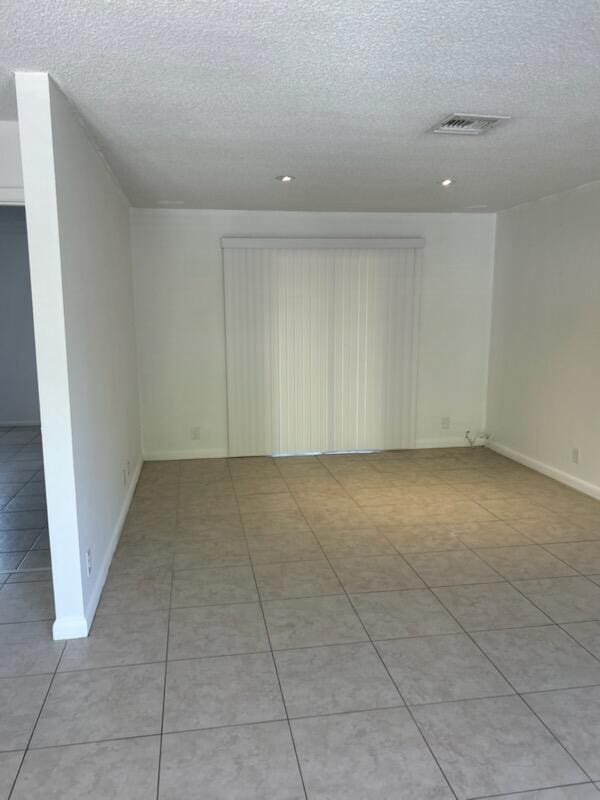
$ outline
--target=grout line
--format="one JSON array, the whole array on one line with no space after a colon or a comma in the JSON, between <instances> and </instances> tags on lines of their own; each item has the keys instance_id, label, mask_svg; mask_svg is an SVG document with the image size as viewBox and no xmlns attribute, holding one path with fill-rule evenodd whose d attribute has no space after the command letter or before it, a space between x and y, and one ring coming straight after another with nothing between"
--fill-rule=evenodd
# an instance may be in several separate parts
<instances>
[{"instance_id":1,"label":"grout line","mask_svg":"<svg viewBox=\"0 0 600 800\"><path fill-rule=\"evenodd\" d=\"M256 577L254 566L250 558L253 578L267 639L269 645L271 658L273 665L279 688L282 704L284 710L291 741L295 756L299 775L302 784L305 800L308 800L308 797L303 774L288 711L277 665L273 650L272 642ZM250 555L248 540L239 503L239 499L234 483L234 489L235 497L246 542L246 546ZM230 477L232 477L228 461L227 463Z\"/></svg>"},{"instance_id":2,"label":"grout line","mask_svg":"<svg viewBox=\"0 0 600 800\"><path fill-rule=\"evenodd\" d=\"M296 750L296 746L293 735L284 695L281 686L280 678L277 669L276 661L274 657L274 653L280 651L273 649L264 613L263 604L263 600L259 591L255 573L253 560L252 562L251 558L249 564L240 566L249 566L252 570L257 591L258 597L258 603L261 609L263 616L263 620L265 627L270 648L271 656L273 660L275 670L279 684L284 707L292 741L300 773L301 780L304 781L297 751ZM404 703L404 699L399 691L397 686L385 664L376 646L376 641L387 641L385 640L373 640L366 629L356 610L348 593L342 583L343 595L345 595L358 617L361 624L364 629L368 639L363 642L365 644L369 643L374 648L386 671L392 681L398 692L400 700ZM30 748L30 744L37 724L47 700L48 696L64 654L67 644L65 644L58 662L43 703L39 714L35 724L24 755L30 749L46 749L44 748ZM165 680L163 690L163 710L161 722L161 744L164 733L164 714L166 691L166 678L169 660L168 657L168 627L167 628L167 640L165 660ZM335 474L328 468L327 463L317 459L339 485L341 486L342 490L355 505L360 508L361 512L368 515L368 510L358 505L348 491L340 482ZM325 550L318 539L318 535L313 527L309 525L308 528L316 539L323 552L324 559L326 560L330 567L339 579L331 561ZM400 484L402 476L396 473L392 472L387 473L384 471L373 470L374 474L384 480L393 475ZM172 568L171 571L170 595L168 620L167 627L168 625L169 627L172 607L172 601L173 585L175 574L175 570ZM183 484L180 478L178 480L178 500L176 510L176 520L179 513L179 498L180 498L183 485L190 488L193 486L193 482ZM295 492L290 489L285 477L276 460L275 461L276 466L282 478L288 487L288 491L294 502L298 505ZM423 589L390 589L386 590L374 590L363 593L355 593L358 594L367 594L384 592L405 591L423 591ZM446 485L451 486L459 493L464 495L466 499L477 504L484 508L484 505L474 500L465 493L456 488L449 482L444 483L441 479L439 485ZM538 606L528 598L516 587L515 587L511 581L506 579L498 573L499 575L499 580L511 586L537 608ZM285 648L285 650L295 650L312 649L312 647L328 647L345 646L342 644L337 645L335 644L323 644L321 645L314 645L307 648L304 647L300 648ZM429 745L413 715L411 713L411 716L421 734L425 743L439 767L440 765ZM528 628L531 627L548 627L552 624L562 630L561 624L555 623L552 621L546 625L526 626L515 626L515 629L520 629L524 627ZM510 521L504 520L491 512L488 512L494 517L494 521L501 521L516 530ZM462 631L473 641L474 641L470 634L458 621L451 612L447 609L450 614L457 622ZM395 552L399 553L399 554L412 570L414 568L404 559L405 554L399 551L397 547L390 542ZM450 586L468 585L486 585L491 586L496 585L496 582L485 582L481 584L450 584ZM267 724L274 721L272 720L266 720L255 723L240 723L234 726L236 727L250 724ZM474 548L467 545L463 542L464 546L459 549L458 552L464 551L466 549L478 555ZM235 494L235 480L232 476L231 468L228 461L226 462L229 475L233 485ZM369 461L375 461L375 459L368 459L364 458L362 459L353 459L362 463L366 466L370 466ZM160 755L162 752L162 745L159 754L159 765L157 781L157 792L159 791L160 771ZM242 519L242 527L241 531L246 539L246 545L248 542L247 532L243 524L243 516ZM133 737L118 737L111 741L116 741L125 739L136 738L143 738L141 737L131 736ZM485 653L482 653L492 665L496 668L501 675L502 673ZM344 712L335 712L340 714L351 713L360 713L361 710L353 709L352 711ZM441 586L431 587L427 584L424 588L431 592L433 587L434 589L442 588ZM430 634L430 636L435 636L462 635L457 633L458 634ZM307 597L326 596L338 596L342 593L338 593L335 595L307 595ZM463 469L467 468L466 464L459 463L456 469ZM549 552L546 547L540 545L536 542L532 541L532 545L536 545ZM533 710L532 712L545 727L550 730ZM459 700L455 701L439 701L440 703L459 702L466 702L463 700ZM420 461L425 467L427 463L427 459L423 457ZM179 523L177 521L173 532L176 536ZM362 556L353 556L351 555L347 558L368 558L369 556L364 557ZM237 493L235 495L239 514L239 499ZM578 573L576 577L580 576L586 578L588 577L584 575L577 570L574 571ZM440 704L438 703L431 703L427 704L413 704L413 706L427 705ZM318 715L309 715L312 716L333 716L337 714L326 714ZM291 562L268 562L273 564L280 563L298 563L297 561ZM37 480L37 472L28 482ZM587 688L585 687L565 687L565 690L580 688ZM195 659L171 659L172 661L193 660L197 660ZM424 638L422 637L395 637L401 640L405 638ZM234 727L230 725L226 725L224 726L214 726L215 728ZM389 540L382 531L378 531L388 542ZM300 562L304 561L311 564L311 560L303 559L299 559ZM221 657L223 656L204 656L201 658L208 658ZM520 693L515 692L515 695L519 697L525 702ZM553 692L558 690L553 689L549 690L537 690L540 691ZM205 567L207 569L218 569L223 567L211 567ZM192 729L195 730L210 730L214 728L203 728L201 729ZM49 747L70 746L68 745L51 745ZM492 548L478 547L477 550L486 549L494 549ZM577 641L577 645L581 647L585 650L587 649ZM234 604L209 604L212 605L236 605ZM410 706L406 703L406 707L410 714ZM302 509L298 509L304 518L305 518ZM444 551L425 551L426 553L431 552L446 552ZM105 617L116 616L121 616L117 614L115 615L105 615ZM510 547L517 547L522 545L507 545ZM284 599L294 600L299 598L281 598ZM64 672L66 673L72 671L80 671L78 670L69 670ZM332 556L333 560L337 560L338 557ZM568 752L564 746L559 742L565 751ZM549 509L552 513L556 513L553 509ZM374 527L378 529L377 525L373 526L369 525L369 527ZM455 795L454 791L448 782L451 790ZM382 459L380 461L384 462L389 459ZM471 522L467 520L465 524L470 524ZM156 662L141 662L144 663L158 663ZM572 640L576 642L575 638L571 636ZM157 734L150 734L147 736L154 736ZM17 779L19 772L15 778L15 784ZM181 464L179 467L179 472L181 472ZM97 669L99 668L91 667L89 669ZM133 666L131 665L118 665L121 666ZM110 741L112 740L97 740L100 741ZM472 522L477 522L479 520L472 520ZM498 695L494 695L490 697L498 697ZM390 708L396 708L399 706L393 706ZM497 545L498 547L502 547L504 545ZM490 630L497 630L496 627ZM436 490L432 486L432 491ZM147 513L151 516L151 511ZM481 558L486 564L485 559ZM556 738L551 731L549 732ZM580 785L578 784L568 784L571 785ZM129 573L123 573L124 576ZM192 608L197 606L188 606ZM568 631L564 632L570 635ZM533 692L527 692L528 695ZM505 695L511 697L514 695ZM525 534L520 534L526 537L527 538ZM545 543L548 544L556 544L554 543ZM410 462L406 463L414 463L414 461ZM545 507L540 504L540 507ZM4 623L7 624L14 624L12 623ZM232 566L235 568L236 564ZM509 681L506 682L511 685ZM21 767L20 766L19 771L20 773ZM556 558L559 557L552 555ZM575 763L578 762L574 759ZM27 445L23 445L24 448ZM216 501L219 498L215 498ZM486 511L490 511L487 508ZM408 525L411 525L409 521ZM344 558L342 555L340 558ZM173 562L172 560L172 567L173 567ZM590 583L594 583L591 580ZM205 607L204 605L199 607ZM568 624L567 622L562 624ZM258 652L264 652L263 650ZM43 674L49 674L48 672ZM505 696L504 694L499 696ZM306 794L306 788L305 790L305 796ZM509 793L510 795L515 793ZM528 703L527 706L529 708ZM22 766L23 761L21 763ZM14 789L14 782L13 787ZM12 788L11 793L12 795Z\"/></svg>"},{"instance_id":3,"label":"grout line","mask_svg":"<svg viewBox=\"0 0 600 800\"><path fill-rule=\"evenodd\" d=\"M401 701L408 712L424 743L453 795L458 800L458 797L436 756L424 735L404 697L373 641L362 619L358 613L348 593L345 589L339 576L323 548L324 555L328 562L330 567L344 590L344 594L354 613L364 630L366 635L382 666L396 690ZM308 520L298 505L299 510L315 534ZM285 483L285 477L282 475L283 479ZM294 495L292 494L297 505ZM340 484L345 491L344 487Z\"/></svg>"},{"instance_id":4,"label":"grout line","mask_svg":"<svg viewBox=\"0 0 600 800\"><path fill-rule=\"evenodd\" d=\"M50 694L61 660L66 648L66 642L64 642L55 668L49 683L38 713L36 717L26 744L23 750L23 756L16 773L9 791L7 800L11 798L22 769L25 759L31 747L31 743Z\"/></svg>"},{"instance_id":5,"label":"grout line","mask_svg":"<svg viewBox=\"0 0 600 800\"><path fill-rule=\"evenodd\" d=\"M479 795L468 800L493 800L498 798L501 800L506 797L516 797L518 798L530 796L532 800L536 800L537 796L540 791L547 792L551 791L555 789L567 788L582 786L590 786L598 792L598 789L593 782L585 782L562 784L512 792L489 795Z\"/></svg>"},{"instance_id":6,"label":"grout line","mask_svg":"<svg viewBox=\"0 0 600 800\"><path fill-rule=\"evenodd\" d=\"M192 655L166 659L162 658L146 661L138 661L123 663L110 663L84 667L78 666L66 669L59 669L58 674L76 673L99 670L118 669L156 664L164 664L167 659L170 664L185 661L195 661L234 657L245 655L259 655L271 652L276 653L283 653L308 650L372 644L376 646L381 643L409 641L415 639L430 639L461 636L465 634L461 631L445 633L417 634L406 636L385 637L359 639L338 643L315 644L291 647L282 647L260 650L246 650L206 655ZM471 633L479 633L549 627L561 627L554 623L550 622L545 624L514 626L506 628L489 628L472 630ZM581 688L591 688L600 684L600 682L586 685L567 686L556 689L543 689L527 690L526 694L569 690ZM24 673L0 676L0 682L6 678L25 677L52 674L51 672ZM29 642L5 643L6 647L18 646ZM289 598L293 599L310 599L322 596L309 596L305 598ZM329 596L344 596L341 594ZM250 605L260 605L256 602ZM441 702L455 702L450 700ZM197 608L206 608L201 606Z\"/></svg>"},{"instance_id":7,"label":"grout line","mask_svg":"<svg viewBox=\"0 0 600 800\"><path fill-rule=\"evenodd\" d=\"M532 708L523 695L532 692L520 693L499 667L484 650L470 633L464 627L459 620L446 605L440 597L438 599L461 628L463 631L476 646L493 667L499 672L515 693L527 707L564 751L590 780L593 779L574 756L560 740L553 731L533 708ZM530 602L532 602L509 581L506 582L511 586ZM531 603L543 613L545 613L533 603ZM568 687L572 689L577 687Z\"/></svg>"},{"instance_id":8,"label":"grout line","mask_svg":"<svg viewBox=\"0 0 600 800\"><path fill-rule=\"evenodd\" d=\"M159 800L163 744L167 685L169 657L169 643L172 603L174 579L174 573L173 568L175 555L173 551L171 558L171 565L168 608L165 649L165 656L163 678L163 691L161 715L160 736L158 757L156 787L156 800ZM180 486L178 486L177 497L179 501ZM181 465L179 465L178 473L181 473Z\"/></svg>"}]
</instances>

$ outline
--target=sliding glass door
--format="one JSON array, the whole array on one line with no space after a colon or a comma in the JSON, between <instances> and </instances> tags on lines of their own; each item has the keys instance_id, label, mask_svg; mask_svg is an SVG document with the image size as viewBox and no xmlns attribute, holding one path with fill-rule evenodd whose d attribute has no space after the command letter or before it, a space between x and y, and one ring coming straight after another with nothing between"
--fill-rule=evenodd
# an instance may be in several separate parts
<instances>
[{"instance_id":1,"label":"sliding glass door","mask_svg":"<svg viewBox=\"0 0 600 800\"><path fill-rule=\"evenodd\" d=\"M414 424L417 354L419 270L418 250L423 240L265 240L228 238L223 240L226 320L229 442L230 455L286 454L404 448L414 446Z\"/></svg>"}]
</instances>

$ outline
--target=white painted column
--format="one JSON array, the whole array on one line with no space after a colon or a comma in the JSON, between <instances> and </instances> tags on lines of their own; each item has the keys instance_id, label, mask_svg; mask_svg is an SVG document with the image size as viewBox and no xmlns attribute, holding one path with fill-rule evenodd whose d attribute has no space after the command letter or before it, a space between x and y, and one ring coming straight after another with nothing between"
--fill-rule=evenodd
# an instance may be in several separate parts
<instances>
[{"instance_id":1,"label":"white painted column","mask_svg":"<svg viewBox=\"0 0 600 800\"><path fill-rule=\"evenodd\" d=\"M53 631L56 639L87 636L88 628L85 616L78 528L65 325L56 184L55 179L49 77L42 73L17 73L16 82L28 237L39 395L46 483L46 488L56 616Z\"/></svg>"}]
</instances>

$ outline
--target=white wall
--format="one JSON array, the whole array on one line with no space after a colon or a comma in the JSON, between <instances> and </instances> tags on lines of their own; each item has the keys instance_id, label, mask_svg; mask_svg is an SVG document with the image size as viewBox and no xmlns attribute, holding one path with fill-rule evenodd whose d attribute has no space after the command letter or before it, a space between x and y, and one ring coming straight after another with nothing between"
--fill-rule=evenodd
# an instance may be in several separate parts
<instances>
[{"instance_id":1,"label":"white wall","mask_svg":"<svg viewBox=\"0 0 600 800\"><path fill-rule=\"evenodd\" d=\"M21 73L16 76L29 241L41 411L56 608L55 638L85 635L91 623L141 460L129 229L129 204L61 92L43 73ZM92 555L92 576L86 574L85 558L88 548ZM123 472L129 462L130 472L126 482Z\"/></svg>"},{"instance_id":2,"label":"white wall","mask_svg":"<svg viewBox=\"0 0 600 800\"><path fill-rule=\"evenodd\" d=\"M21 164L18 123L14 121L0 121L0 204L23 203L23 182Z\"/></svg>"},{"instance_id":3,"label":"white wall","mask_svg":"<svg viewBox=\"0 0 600 800\"><path fill-rule=\"evenodd\" d=\"M36 370L32 309L25 213L22 207L0 206L0 425L40 423Z\"/></svg>"},{"instance_id":4,"label":"white wall","mask_svg":"<svg viewBox=\"0 0 600 800\"><path fill-rule=\"evenodd\" d=\"M132 239L144 454L148 458L226 455L227 448L223 280L220 238L225 235L302 236L425 236L421 317L417 437L419 446L463 444L465 428L481 429L485 413L494 231L494 215L452 214L388 214L151 210L132 210ZM451 418L451 430L441 430L441 417ZM191 429L199 428L199 439L191 439Z\"/></svg>"},{"instance_id":5,"label":"white wall","mask_svg":"<svg viewBox=\"0 0 600 800\"><path fill-rule=\"evenodd\" d=\"M507 454L600 497L600 182L510 209L498 215L497 223L492 336L491 341L488 424L496 446ZM572 450L580 447L580 465L572 463Z\"/></svg>"}]
</instances>

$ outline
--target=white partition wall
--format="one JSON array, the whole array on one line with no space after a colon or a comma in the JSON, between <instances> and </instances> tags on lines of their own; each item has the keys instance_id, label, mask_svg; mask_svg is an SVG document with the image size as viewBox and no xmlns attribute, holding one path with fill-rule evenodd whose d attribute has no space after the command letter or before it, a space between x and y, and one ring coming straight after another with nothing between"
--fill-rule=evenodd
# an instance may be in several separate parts
<instances>
[{"instance_id":1,"label":"white partition wall","mask_svg":"<svg viewBox=\"0 0 600 800\"><path fill-rule=\"evenodd\" d=\"M418 253L424 243L422 239L252 239L229 237L223 239L225 287L229 453L234 456L406 448L415 446L415 405L420 274Z\"/></svg>"},{"instance_id":2,"label":"white partition wall","mask_svg":"<svg viewBox=\"0 0 600 800\"><path fill-rule=\"evenodd\" d=\"M141 466L141 455L129 224L129 204L69 103L46 73L18 73L16 79L28 233L39 392L56 615L53 631L56 639L87 636Z\"/></svg>"}]
</instances>

